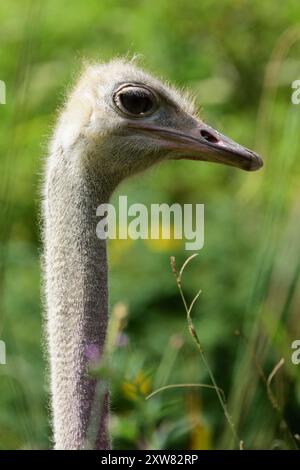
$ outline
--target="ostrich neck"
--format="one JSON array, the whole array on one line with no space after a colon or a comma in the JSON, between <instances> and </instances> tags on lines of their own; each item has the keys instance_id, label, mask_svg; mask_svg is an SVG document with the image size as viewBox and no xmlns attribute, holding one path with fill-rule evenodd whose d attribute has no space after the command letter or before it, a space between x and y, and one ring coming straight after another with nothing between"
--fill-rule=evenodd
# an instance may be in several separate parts
<instances>
[{"instance_id":1,"label":"ostrich neck","mask_svg":"<svg viewBox=\"0 0 300 470\"><path fill-rule=\"evenodd\" d=\"M96 208L100 203L108 201L109 195L98 176L96 185L92 173L71 167L70 159L60 155L54 158L61 159L58 164L47 166L44 213L45 219L45 265L47 312L47 331L50 360L50 368L54 437L56 449L78 449L87 448L106 449L110 447L107 429L108 407L108 391L105 383L97 382L88 375L89 360L101 358L103 352L106 335L108 315L107 268L106 243L96 237Z\"/></svg>"}]
</instances>

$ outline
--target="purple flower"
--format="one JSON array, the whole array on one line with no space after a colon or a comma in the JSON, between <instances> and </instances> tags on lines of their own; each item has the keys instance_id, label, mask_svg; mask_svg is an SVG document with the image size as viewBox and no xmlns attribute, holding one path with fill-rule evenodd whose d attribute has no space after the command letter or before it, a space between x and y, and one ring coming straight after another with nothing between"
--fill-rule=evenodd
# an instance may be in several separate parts
<instances>
[{"instance_id":1,"label":"purple flower","mask_svg":"<svg viewBox=\"0 0 300 470\"><path fill-rule=\"evenodd\" d=\"M97 363L100 359L100 355L99 346L95 344L90 344L86 346L85 355L86 353L86 358L92 363Z\"/></svg>"}]
</instances>

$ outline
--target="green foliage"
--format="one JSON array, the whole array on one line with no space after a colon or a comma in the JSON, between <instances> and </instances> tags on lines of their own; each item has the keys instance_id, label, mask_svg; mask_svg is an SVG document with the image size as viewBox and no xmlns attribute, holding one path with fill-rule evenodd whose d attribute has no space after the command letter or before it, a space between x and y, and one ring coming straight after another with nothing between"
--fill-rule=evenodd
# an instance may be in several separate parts
<instances>
[{"instance_id":1,"label":"green foliage","mask_svg":"<svg viewBox=\"0 0 300 470\"><path fill-rule=\"evenodd\" d=\"M0 198L0 336L7 344L7 366L0 366L0 448L45 448L51 445L48 421L48 394L43 347L42 319L43 311L40 295L40 245L39 222L40 182L48 136L64 94L84 58L103 61L117 55L141 53L141 63L159 75L193 92L205 118L235 139L263 153L267 165L259 174L247 174L234 169L190 162L175 162L162 165L120 187L117 194L128 194L130 201L148 204L158 202L205 203L205 246L185 273L185 292L190 301L201 287L203 293L194 308L193 320L218 384L225 392L231 417L246 448L294 448L286 423L292 434L300 432L299 366L291 365L291 341L300 337L299 322L300 295L299 286L299 145L300 107L290 105L291 82L300 78L300 35L291 29L300 22L300 2L288 0L279 7L272 1L229 0L123 1L119 0L63 1L15 0L0 4L2 46L0 60L0 77L7 85L7 105L0 105ZM189 255L182 245L144 242L112 242L109 247L112 325L116 322L117 335L111 345L112 360L108 371L113 386L112 429L116 448L231 448L231 435L214 391L207 389L169 389L145 400L150 392L167 384L186 383L210 383L188 331L184 312L169 264L169 257L175 254L179 266ZM274 409L261 373L267 378L282 356L286 361L269 384L281 411Z\"/></svg>"}]
</instances>

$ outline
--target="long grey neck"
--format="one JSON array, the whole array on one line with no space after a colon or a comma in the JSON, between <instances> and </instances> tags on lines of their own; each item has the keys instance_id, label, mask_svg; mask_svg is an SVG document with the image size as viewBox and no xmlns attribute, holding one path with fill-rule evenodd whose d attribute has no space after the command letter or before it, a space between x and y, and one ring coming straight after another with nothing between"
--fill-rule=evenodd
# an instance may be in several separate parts
<instances>
[{"instance_id":1,"label":"long grey neck","mask_svg":"<svg viewBox=\"0 0 300 470\"><path fill-rule=\"evenodd\" d=\"M108 449L110 444L108 434L108 391L105 383L100 384L100 395L98 394L99 384L88 375L89 360L101 358L105 344L108 316L107 266L106 243L96 237L96 208L100 203L108 201L109 195L97 175L97 183L92 173L84 171L76 164L61 154L49 156L46 174L44 213L45 270L47 311L47 332L50 363L52 406L55 449L81 449L85 448Z\"/></svg>"}]
</instances>

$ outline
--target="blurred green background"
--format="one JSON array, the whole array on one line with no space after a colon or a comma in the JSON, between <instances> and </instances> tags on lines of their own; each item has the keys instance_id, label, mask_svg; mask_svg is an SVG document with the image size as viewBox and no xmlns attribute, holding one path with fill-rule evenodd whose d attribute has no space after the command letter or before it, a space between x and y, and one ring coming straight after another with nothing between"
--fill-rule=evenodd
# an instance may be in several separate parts
<instances>
[{"instance_id":1,"label":"blurred green background","mask_svg":"<svg viewBox=\"0 0 300 470\"><path fill-rule=\"evenodd\" d=\"M40 261L41 248L39 210L44 156L47 152L47 141L67 87L72 83L83 59L107 60L117 55L141 53L141 64L147 69L193 93L205 119L222 132L263 154L266 166L258 173L248 174L232 168L191 162L175 162L161 165L121 186L117 194L128 194L129 202L154 203L205 203L205 246L187 268L184 277L184 289L189 302L201 287L202 293L192 312L195 325L218 384L226 394L230 414L245 448L296 448L295 434L300 434L300 367L291 363L291 341L300 338L300 288L300 201L300 106L291 105L291 82L300 78L300 5L298 0L281 2L251 0L162 0L158 1L80 0L12 0L0 2L0 78L7 86L6 105L0 105L0 225L0 338L6 342L8 364L0 366L0 448L47 448L52 445L48 418L48 390L45 354L43 343ZM115 449L201 449L232 448L235 444L214 390L187 387L163 391L146 401L148 393L168 384L211 383L188 331L185 313L169 263L169 255L175 255L178 267L189 255L181 243L170 241L114 241L109 244L111 325L110 340L112 387L112 429ZM286 361L271 378L270 374L282 357Z\"/></svg>"}]
</instances>

